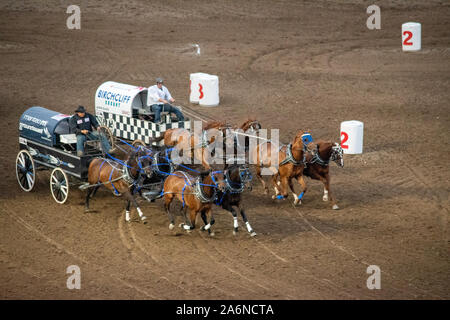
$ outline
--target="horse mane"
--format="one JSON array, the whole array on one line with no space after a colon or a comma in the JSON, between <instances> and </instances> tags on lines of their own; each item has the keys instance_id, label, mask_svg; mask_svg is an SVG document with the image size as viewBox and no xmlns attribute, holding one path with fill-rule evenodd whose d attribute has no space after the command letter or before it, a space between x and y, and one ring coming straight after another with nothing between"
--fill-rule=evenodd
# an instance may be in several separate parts
<instances>
[{"instance_id":1,"label":"horse mane","mask_svg":"<svg viewBox=\"0 0 450 320\"><path fill-rule=\"evenodd\" d=\"M253 122L257 122L257 120L252 118L248 118L242 125L241 127L242 129L247 127L248 129L249 124Z\"/></svg>"},{"instance_id":2,"label":"horse mane","mask_svg":"<svg viewBox=\"0 0 450 320\"><path fill-rule=\"evenodd\" d=\"M226 125L225 123L220 121L212 120L213 121L209 121L204 125L203 130L208 130L214 128L220 128L225 126Z\"/></svg>"}]
</instances>

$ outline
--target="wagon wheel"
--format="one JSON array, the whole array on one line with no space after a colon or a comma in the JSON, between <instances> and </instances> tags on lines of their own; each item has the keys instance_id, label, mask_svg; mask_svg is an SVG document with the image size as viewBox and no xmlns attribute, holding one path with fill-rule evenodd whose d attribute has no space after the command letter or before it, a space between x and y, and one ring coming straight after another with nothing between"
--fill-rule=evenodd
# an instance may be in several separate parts
<instances>
[{"instance_id":1,"label":"wagon wheel","mask_svg":"<svg viewBox=\"0 0 450 320\"><path fill-rule=\"evenodd\" d=\"M146 143L143 141L139 139L137 139L132 142L132 146L137 147L137 146L141 146L146 147Z\"/></svg>"},{"instance_id":2,"label":"wagon wheel","mask_svg":"<svg viewBox=\"0 0 450 320\"><path fill-rule=\"evenodd\" d=\"M114 149L115 147L115 141L114 136L113 136L111 131L108 127L104 126L99 126L100 134L105 136L107 139L111 147L110 151L111 153Z\"/></svg>"},{"instance_id":3,"label":"wagon wheel","mask_svg":"<svg viewBox=\"0 0 450 320\"><path fill-rule=\"evenodd\" d=\"M55 168L52 172L50 178L50 188L52 195L54 199L57 203L61 204L65 203L68 198L69 192L69 182L68 178L66 174L63 170L59 168Z\"/></svg>"},{"instance_id":4,"label":"wagon wheel","mask_svg":"<svg viewBox=\"0 0 450 320\"><path fill-rule=\"evenodd\" d=\"M16 175L18 182L20 186L24 191L29 192L34 188L35 182L36 173L35 166L33 159L30 153L26 150L21 150L18 154L16 160Z\"/></svg>"}]
</instances>

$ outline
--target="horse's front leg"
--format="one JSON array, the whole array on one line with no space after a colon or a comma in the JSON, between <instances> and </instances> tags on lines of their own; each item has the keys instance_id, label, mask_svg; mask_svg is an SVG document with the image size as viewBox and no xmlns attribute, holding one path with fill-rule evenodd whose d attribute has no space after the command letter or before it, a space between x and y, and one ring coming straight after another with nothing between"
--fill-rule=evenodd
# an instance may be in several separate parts
<instances>
[{"instance_id":1,"label":"horse's front leg","mask_svg":"<svg viewBox=\"0 0 450 320\"><path fill-rule=\"evenodd\" d=\"M250 235L251 236L253 237L257 235L255 231L252 228L247 218L245 211L241 202L239 202L238 208L239 208L241 216L242 216L243 220L245 223L248 231Z\"/></svg>"},{"instance_id":2,"label":"horse's front leg","mask_svg":"<svg viewBox=\"0 0 450 320\"><path fill-rule=\"evenodd\" d=\"M302 174L300 174L297 178L298 181L302 188L302 192L297 196L298 201L297 204L301 204L301 201L307 189L307 187L306 183Z\"/></svg>"},{"instance_id":3,"label":"horse's front leg","mask_svg":"<svg viewBox=\"0 0 450 320\"><path fill-rule=\"evenodd\" d=\"M336 200L333 193L331 192L330 187L330 177L329 173L327 173L325 174L324 189L324 193L323 200L326 201L327 201L329 197L330 200L332 205L332 209L334 210L338 210L339 208L339 207L336 202Z\"/></svg>"},{"instance_id":4,"label":"horse's front leg","mask_svg":"<svg viewBox=\"0 0 450 320\"><path fill-rule=\"evenodd\" d=\"M236 235L238 231L239 226L238 221L237 213L231 205L227 203L223 205L223 208L231 213L233 217L233 235Z\"/></svg>"},{"instance_id":5,"label":"horse's front leg","mask_svg":"<svg viewBox=\"0 0 450 320\"><path fill-rule=\"evenodd\" d=\"M127 200L131 202L136 208L138 212L140 219L146 223L145 219L146 220L147 219L146 216L144 216L142 211L138 205L136 200L130 192L130 191L127 190L124 194Z\"/></svg>"}]
</instances>

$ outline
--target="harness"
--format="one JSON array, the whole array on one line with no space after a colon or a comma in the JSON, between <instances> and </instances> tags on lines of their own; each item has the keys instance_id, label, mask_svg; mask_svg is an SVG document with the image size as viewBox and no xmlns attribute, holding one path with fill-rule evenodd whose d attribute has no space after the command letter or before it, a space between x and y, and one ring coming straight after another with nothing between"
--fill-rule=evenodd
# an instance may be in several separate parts
<instances>
[{"instance_id":1,"label":"harness","mask_svg":"<svg viewBox=\"0 0 450 320\"><path fill-rule=\"evenodd\" d=\"M303 158L301 161L297 161L292 154L292 144L290 144L286 146L286 156L284 160L279 164L280 166L286 164L290 162L291 163L295 165L301 165L305 164L305 152ZM304 152L305 150L305 145L304 147ZM282 148L281 146L280 150Z\"/></svg>"},{"instance_id":2,"label":"harness","mask_svg":"<svg viewBox=\"0 0 450 320\"><path fill-rule=\"evenodd\" d=\"M204 203L208 203L212 202L216 199L217 195L217 191L216 190L214 185L214 187L212 196L208 198L205 194L203 190L202 185L204 185L200 180L200 176L196 181L193 186L193 193L196 198L201 202Z\"/></svg>"},{"instance_id":3,"label":"harness","mask_svg":"<svg viewBox=\"0 0 450 320\"><path fill-rule=\"evenodd\" d=\"M243 169L239 168L239 172L240 182L238 183L232 181L229 175L229 170L225 170L225 183L226 187L224 192L220 192L219 191L218 196L221 194L220 200L217 198L215 202L217 206L218 205L222 205L223 200L225 197L226 193L235 194L241 193L244 191L245 185L246 182L251 180L252 178L251 173L247 170L249 169ZM234 188L233 184L239 186Z\"/></svg>"},{"instance_id":4,"label":"harness","mask_svg":"<svg viewBox=\"0 0 450 320\"><path fill-rule=\"evenodd\" d=\"M154 155L152 163L152 167L154 172L161 175L170 175L174 170L173 165L169 158L167 154L169 150L167 149L165 150L166 154L165 158L167 161L167 163L159 163L159 159L160 151L156 152ZM169 166L169 172L162 171L158 168L161 166Z\"/></svg>"},{"instance_id":5,"label":"harness","mask_svg":"<svg viewBox=\"0 0 450 320\"><path fill-rule=\"evenodd\" d=\"M231 193L242 193L245 187L245 183L241 180L238 187L236 188L232 186L232 183L236 185L238 184L236 183L231 181L231 179L229 175L229 171L228 169L225 173L225 179L226 189L225 194L228 190Z\"/></svg>"},{"instance_id":6,"label":"harness","mask_svg":"<svg viewBox=\"0 0 450 320\"><path fill-rule=\"evenodd\" d=\"M316 147L316 151L314 155L312 157L310 161L307 161L311 164L317 163L318 164L324 167L328 166L329 164L330 159L326 160L324 160L319 156L318 147L317 145Z\"/></svg>"},{"instance_id":7,"label":"harness","mask_svg":"<svg viewBox=\"0 0 450 320\"><path fill-rule=\"evenodd\" d=\"M306 153L309 152L307 145L313 141L312 135L310 133L306 132L301 137L303 144L303 157L302 161L298 161L293 157L292 152L292 145L291 143L287 146L286 151L286 158L278 165L283 165L289 162L295 165L305 165L305 168L307 163L306 158Z\"/></svg>"}]
</instances>

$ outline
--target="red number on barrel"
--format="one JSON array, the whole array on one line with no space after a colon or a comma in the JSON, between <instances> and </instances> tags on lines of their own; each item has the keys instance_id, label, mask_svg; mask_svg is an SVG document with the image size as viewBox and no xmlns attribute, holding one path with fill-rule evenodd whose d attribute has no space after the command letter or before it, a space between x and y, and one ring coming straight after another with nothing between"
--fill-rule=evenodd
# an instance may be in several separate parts
<instances>
[{"instance_id":1,"label":"red number on barrel","mask_svg":"<svg viewBox=\"0 0 450 320\"><path fill-rule=\"evenodd\" d=\"M203 87L199 82L199 92L200 94L199 99L202 99L204 95L202 90L203 88Z\"/></svg>"},{"instance_id":2,"label":"red number on barrel","mask_svg":"<svg viewBox=\"0 0 450 320\"><path fill-rule=\"evenodd\" d=\"M342 131L341 134L341 146L343 149L347 149L349 148L348 145L345 145L345 141L346 143L348 139L348 135L347 133Z\"/></svg>"},{"instance_id":3,"label":"red number on barrel","mask_svg":"<svg viewBox=\"0 0 450 320\"><path fill-rule=\"evenodd\" d=\"M406 34L407 36L404 41L403 44L406 45L413 45L413 43L412 42L408 42L412 37L413 36L412 32L408 31L404 31L403 33L404 37Z\"/></svg>"}]
</instances>

